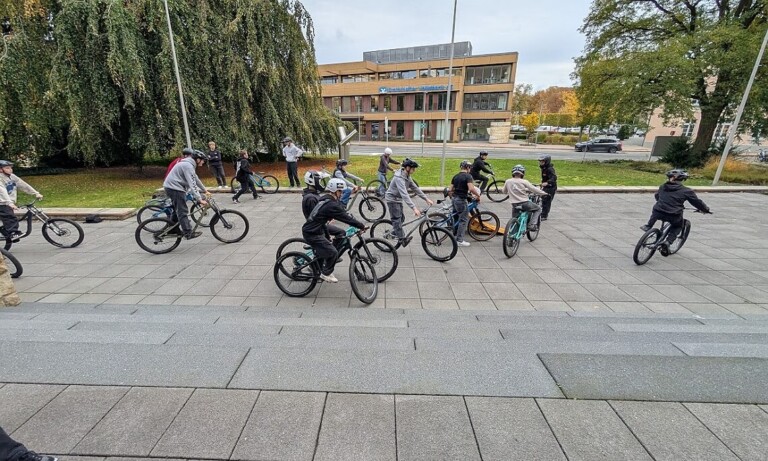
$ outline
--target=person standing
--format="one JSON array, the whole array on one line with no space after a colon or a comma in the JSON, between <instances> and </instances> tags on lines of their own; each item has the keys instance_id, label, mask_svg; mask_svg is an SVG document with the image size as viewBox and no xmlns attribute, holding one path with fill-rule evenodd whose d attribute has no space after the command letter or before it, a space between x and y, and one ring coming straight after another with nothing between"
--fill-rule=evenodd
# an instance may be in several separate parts
<instances>
[{"instance_id":1,"label":"person standing","mask_svg":"<svg viewBox=\"0 0 768 461\"><path fill-rule=\"evenodd\" d=\"M379 166L377 172L377 178L381 183L377 191L377 196L383 196L385 193L388 185L387 178L387 171L392 171L394 172L393 168L388 165L392 164L399 165L401 163L391 158L393 151L387 147L384 152L380 157L380 161Z\"/></svg>"},{"instance_id":2,"label":"person standing","mask_svg":"<svg viewBox=\"0 0 768 461\"><path fill-rule=\"evenodd\" d=\"M301 187L301 183L298 176L298 171L297 162L304 152L295 145L290 137L285 137L282 142L283 146L282 153L285 158L287 167L287 171L291 188L292 187Z\"/></svg>"},{"instance_id":3,"label":"person standing","mask_svg":"<svg viewBox=\"0 0 768 461\"><path fill-rule=\"evenodd\" d=\"M239 159L236 174L236 178L241 186L240 190L233 196L232 201L235 203L239 203L239 197L244 193L249 190L252 192L254 200L258 198L258 194L253 183L252 176L252 171L250 165L248 152L244 149L239 151Z\"/></svg>"},{"instance_id":4,"label":"person standing","mask_svg":"<svg viewBox=\"0 0 768 461\"><path fill-rule=\"evenodd\" d=\"M557 176L549 154L543 154L538 157L538 159L541 171L541 188L548 194L542 198L542 206L541 221L547 221L552 202L557 190Z\"/></svg>"},{"instance_id":5,"label":"person standing","mask_svg":"<svg viewBox=\"0 0 768 461\"><path fill-rule=\"evenodd\" d=\"M474 180L470 173L471 165L469 161L463 160L460 165L460 172L453 177L451 181L450 193L452 197L453 210L458 216L459 221L456 236L458 245L464 247L470 246L470 243L465 241L464 238L469 218L467 207L467 202L470 192L479 202L481 192L474 184Z\"/></svg>"},{"instance_id":6,"label":"person standing","mask_svg":"<svg viewBox=\"0 0 768 461\"><path fill-rule=\"evenodd\" d=\"M52 456L41 455L29 450L22 444L14 440L0 427L0 460L5 461L57 461L57 458Z\"/></svg>"},{"instance_id":7,"label":"person standing","mask_svg":"<svg viewBox=\"0 0 768 461\"><path fill-rule=\"evenodd\" d=\"M221 189L226 187L226 180L221 154L217 149L215 142L211 141L208 144L209 149L208 156L208 160L210 169L216 179L218 188Z\"/></svg>"},{"instance_id":8,"label":"person standing","mask_svg":"<svg viewBox=\"0 0 768 461\"><path fill-rule=\"evenodd\" d=\"M191 193L196 201L204 205L208 203L201 197L200 192L208 194L207 190L200 180L195 171L196 167L204 165L207 157L202 151L186 148L182 151L183 157L172 169L163 183L163 188L170 199L175 212L172 216L172 221L179 223L182 233L186 239L194 239L203 234L199 231L193 232L189 217L189 209L186 202L187 193Z\"/></svg>"}]
</instances>

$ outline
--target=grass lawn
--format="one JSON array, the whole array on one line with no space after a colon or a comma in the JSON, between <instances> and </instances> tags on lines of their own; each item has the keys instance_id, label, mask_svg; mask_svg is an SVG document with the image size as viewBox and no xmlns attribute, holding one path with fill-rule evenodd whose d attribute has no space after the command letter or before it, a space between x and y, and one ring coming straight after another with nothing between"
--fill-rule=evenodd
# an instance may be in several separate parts
<instances>
[{"instance_id":1,"label":"grass lawn","mask_svg":"<svg viewBox=\"0 0 768 461\"><path fill-rule=\"evenodd\" d=\"M166 167L149 166L141 169L133 167L121 167L77 170L60 175L20 176L47 197L42 204L47 207L137 207L142 205L162 183ZM558 174L558 184L562 186L583 186L596 185L615 186L652 186L661 184L664 180L663 171L667 168L660 164L632 163L583 163L556 160L554 163ZM750 165L747 169L738 161L728 166L722 180L738 183L740 177L749 178L743 182L768 184L768 169L759 165ZM522 163L528 170L527 178L535 183L541 180L537 161L531 160L493 159L491 163L498 174L497 179L506 179L515 164ZM421 164L414 178L423 186L439 185L440 158L413 158ZM374 179L379 156L353 156L348 170L367 180ZM253 169L277 176L282 188L288 184L284 162L255 164ZM299 164L300 177L308 169L318 169L324 165L332 172L335 164L335 158L304 159ZM687 183L693 185L710 185L714 169L709 165L703 169L693 171L694 175ZM459 159L447 159L445 176L448 183L458 169ZM216 184L208 168L199 168L198 173L205 184ZM234 172L230 164L225 166L228 181ZM24 203L27 198L20 194L19 203Z\"/></svg>"}]
</instances>

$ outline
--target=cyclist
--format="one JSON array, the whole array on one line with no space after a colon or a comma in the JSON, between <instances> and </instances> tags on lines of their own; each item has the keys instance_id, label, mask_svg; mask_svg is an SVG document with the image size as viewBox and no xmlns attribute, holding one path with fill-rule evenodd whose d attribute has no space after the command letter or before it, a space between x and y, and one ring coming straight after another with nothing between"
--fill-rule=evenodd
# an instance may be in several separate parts
<instances>
[{"instance_id":1,"label":"cyclist","mask_svg":"<svg viewBox=\"0 0 768 461\"><path fill-rule=\"evenodd\" d=\"M411 177L415 170L419 167L418 163L408 158L402 162L400 169L395 172L387 190L385 197L390 216L392 222L393 232L396 237L401 240L401 246L407 246L412 237L405 239L405 234L402 227L404 221L403 208L402 202L404 201L413 211L415 216L419 217L421 213L409 196L408 191L413 189L419 197L426 201L429 206L433 205L433 203L416 184Z\"/></svg>"},{"instance_id":2,"label":"cyclist","mask_svg":"<svg viewBox=\"0 0 768 461\"><path fill-rule=\"evenodd\" d=\"M327 282L335 283L339 280L332 274L338 258L338 251L327 237L329 220L336 220L363 230L367 227L348 213L339 201L343 192L346 188L346 184L343 180L336 178L331 178L326 188L327 194L319 198L317 203L310 213L306 222L302 227L302 236L311 246L321 266L320 278Z\"/></svg>"},{"instance_id":3,"label":"cyclist","mask_svg":"<svg viewBox=\"0 0 768 461\"><path fill-rule=\"evenodd\" d=\"M17 176L13 174L13 163L6 160L0 160L0 170L3 172L0 175L0 219L3 225L3 231L4 237L15 240L22 235L19 229L19 222L15 215L14 211L18 209L16 205L17 195L17 189L34 196L38 199L42 199L43 195L38 192L27 183Z\"/></svg>"},{"instance_id":4,"label":"cyclist","mask_svg":"<svg viewBox=\"0 0 768 461\"><path fill-rule=\"evenodd\" d=\"M393 164L399 165L401 163L391 158L392 152L391 148L386 147L383 153L380 157L380 161L379 166L377 172L377 179L383 184L379 186L377 193L378 196L382 196L385 194L387 185L388 185L387 178L387 171L395 171L388 165Z\"/></svg>"},{"instance_id":5,"label":"cyclist","mask_svg":"<svg viewBox=\"0 0 768 461\"><path fill-rule=\"evenodd\" d=\"M207 205L206 200L202 198L199 191L207 195L210 194L195 172L196 168L205 164L207 157L203 152L186 147L182 152L184 158L175 165L167 176L163 184L163 188L170 199L175 212L171 217L173 222L178 222L182 233L186 239L194 239L203 234L199 231L193 232L189 217L189 209L186 202L186 196L188 192L203 205Z\"/></svg>"},{"instance_id":6,"label":"cyclist","mask_svg":"<svg viewBox=\"0 0 768 461\"><path fill-rule=\"evenodd\" d=\"M505 181L503 192L510 197L510 202L512 205L512 217L515 218L517 214L516 207L520 206L523 210L534 213L528 221L528 230L537 231L537 226L538 218L541 213L541 207L528 199L529 194L541 195L545 197L549 194L524 179L526 168L522 165L518 164L513 167L512 172L512 178Z\"/></svg>"},{"instance_id":7,"label":"cyclist","mask_svg":"<svg viewBox=\"0 0 768 461\"><path fill-rule=\"evenodd\" d=\"M336 168L332 177L343 180L348 187L345 189L340 201L346 208L352 193L360 190L360 187L354 181L362 182L362 179L345 170L346 166L350 163L345 159L339 159L336 163ZM346 179L350 177L353 181Z\"/></svg>"},{"instance_id":8,"label":"cyclist","mask_svg":"<svg viewBox=\"0 0 768 461\"><path fill-rule=\"evenodd\" d=\"M476 181L480 181L480 192L486 191L485 188L488 184L488 177L480 174L482 172L490 174L493 174L493 171L485 160L488 158L488 152L481 150L477 157L475 157L475 160L472 164L472 168L469 172L472 174L472 178Z\"/></svg>"},{"instance_id":9,"label":"cyclist","mask_svg":"<svg viewBox=\"0 0 768 461\"><path fill-rule=\"evenodd\" d=\"M686 201L703 213L709 213L710 209L693 191L682 184L689 176L686 171L679 169L673 169L666 173L668 181L660 186L655 196L656 202L653 207L651 215L647 224L640 226L642 230L647 231L659 220L669 222L670 230L664 243L658 248L663 257L669 255L669 246L677 237L683 226L683 215L684 205Z\"/></svg>"},{"instance_id":10,"label":"cyclist","mask_svg":"<svg viewBox=\"0 0 768 461\"><path fill-rule=\"evenodd\" d=\"M238 152L240 157L237 164L237 168L235 178L237 179L241 186L240 190L231 198L234 203L239 203L239 197L248 190L251 191L254 199L258 199L258 194L255 188L252 177L252 171L250 165L248 152L244 149L243 149Z\"/></svg>"},{"instance_id":11,"label":"cyclist","mask_svg":"<svg viewBox=\"0 0 768 461\"><path fill-rule=\"evenodd\" d=\"M538 159L541 171L541 188L550 195L542 197L542 208L541 221L547 221L552 202L557 190L557 176L551 161L551 155L543 154L538 157Z\"/></svg>"},{"instance_id":12,"label":"cyclist","mask_svg":"<svg viewBox=\"0 0 768 461\"><path fill-rule=\"evenodd\" d=\"M471 165L469 161L463 160L460 165L460 172L452 178L449 192L452 197L452 203L454 211L458 215L459 221L458 228L456 234L458 246L470 247L470 243L465 241L464 238L469 217L467 209L467 202L470 192L479 202L481 193L479 189L474 184L473 178L470 173Z\"/></svg>"},{"instance_id":13,"label":"cyclist","mask_svg":"<svg viewBox=\"0 0 768 461\"><path fill-rule=\"evenodd\" d=\"M302 201L302 211L306 221L320 198L320 193L326 191L322 184L322 179L326 179L331 178L329 174L321 171L309 170L304 174L304 181L307 187L303 190ZM325 227L328 232L334 239L345 236L345 230L333 225L329 224Z\"/></svg>"}]
</instances>

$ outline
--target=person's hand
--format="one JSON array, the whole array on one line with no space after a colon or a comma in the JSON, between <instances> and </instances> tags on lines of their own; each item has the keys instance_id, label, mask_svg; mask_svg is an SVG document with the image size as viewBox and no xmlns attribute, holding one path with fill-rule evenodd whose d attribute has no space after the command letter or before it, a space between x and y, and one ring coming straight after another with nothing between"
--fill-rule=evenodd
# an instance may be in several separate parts
<instances>
[{"instance_id":1,"label":"person's hand","mask_svg":"<svg viewBox=\"0 0 768 461\"><path fill-rule=\"evenodd\" d=\"M417 207L414 207L413 209L415 217L420 217L422 213L421 212Z\"/></svg>"},{"instance_id":2,"label":"person's hand","mask_svg":"<svg viewBox=\"0 0 768 461\"><path fill-rule=\"evenodd\" d=\"M201 199L199 202L200 204L204 206L208 206L208 201L204 199Z\"/></svg>"},{"instance_id":3,"label":"person's hand","mask_svg":"<svg viewBox=\"0 0 768 461\"><path fill-rule=\"evenodd\" d=\"M35 195L35 196L37 200L41 200L43 199L43 195L38 193L38 194Z\"/></svg>"},{"instance_id":4,"label":"person's hand","mask_svg":"<svg viewBox=\"0 0 768 461\"><path fill-rule=\"evenodd\" d=\"M541 187L545 187L549 184L547 182L543 182L542 184L541 182Z\"/></svg>"},{"instance_id":5,"label":"person's hand","mask_svg":"<svg viewBox=\"0 0 768 461\"><path fill-rule=\"evenodd\" d=\"M354 191L355 193L360 191L361 187L362 186L355 186Z\"/></svg>"},{"instance_id":6,"label":"person's hand","mask_svg":"<svg viewBox=\"0 0 768 461\"><path fill-rule=\"evenodd\" d=\"M10 205L13 210L17 210L19 209L17 205L14 203L13 203Z\"/></svg>"},{"instance_id":7,"label":"person's hand","mask_svg":"<svg viewBox=\"0 0 768 461\"><path fill-rule=\"evenodd\" d=\"M429 206L433 206L434 204L434 202L428 198L427 197L426 202Z\"/></svg>"}]
</instances>

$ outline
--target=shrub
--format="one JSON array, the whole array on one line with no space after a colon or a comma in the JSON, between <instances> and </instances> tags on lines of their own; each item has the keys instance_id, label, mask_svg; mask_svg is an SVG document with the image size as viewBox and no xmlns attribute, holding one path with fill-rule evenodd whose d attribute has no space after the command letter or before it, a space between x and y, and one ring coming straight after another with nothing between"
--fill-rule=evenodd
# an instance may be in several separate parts
<instances>
[{"instance_id":1,"label":"shrub","mask_svg":"<svg viewBox=\"0 0 768 461\"><path fill-rule=\"evenodd\" d=\"M673 140L669 145L660 159L662 162L667 163L676 168L691 168L703 166L704 159L696 155L692 152L691 145L687 138L681 137Z\"/></svg>"},{"instance_id":2,"label":"shrub","mask_svg":"<svg viewBox=\"0 0 768 461\"><path fill-rule=\"evenodd\" d=\"M628 125L622 125L618 131L617 136L619 140L624 140L628 138L629 138L632 133L632 128Z\"/></svg>"},{"instance_id":3,"label":"shrub","mask_svg":"<svg viewBox=\"0 0 768 461\"><path fill-rule=\"evenodd\" d=\"M768 167L760 164L754 164L741 161L736 158L730 156L726 159L726 163L721 174L720 180L731 183L735 183L759 185L768 185ZM706 163L698 172L701 175L710 179L714 178L720 159L717 157L711 157Z\"/></svg>"}]
</instances>

